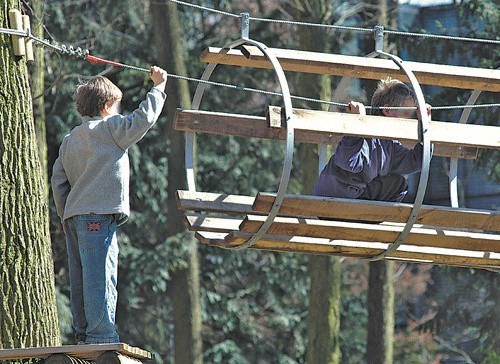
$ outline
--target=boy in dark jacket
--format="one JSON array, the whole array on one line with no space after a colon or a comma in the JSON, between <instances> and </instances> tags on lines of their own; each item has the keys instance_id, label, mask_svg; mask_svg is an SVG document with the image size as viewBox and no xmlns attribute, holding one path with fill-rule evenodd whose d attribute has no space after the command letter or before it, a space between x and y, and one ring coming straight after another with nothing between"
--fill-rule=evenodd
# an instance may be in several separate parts
<instances>
[{"instance_id":1,"label":"boy in dark jacket","mask_svg":"<svg viewBox=\"0 0 500 364\"><path fill-rule=\"evenodd\" d=\"M374 138L365 138L345 136L340 141L335 152L321 173L313 189L313 194L319 196L401 202L407 192L407 183L404 175L419 172L421 168L423 147L420 142L412 149L405 148L399 141ZM372 97L372 115L381 115L390 117L411 118L415 115L416 97L413 91L401 81L389 78L380 81L377 88ZM349 107L351 113L366 114L365 108L363 104L351 101ZM387 107L408 107L408 109L383 109ZM430 117L430 106L427 105L427 111Z\"/></svg>"}]
</instances>

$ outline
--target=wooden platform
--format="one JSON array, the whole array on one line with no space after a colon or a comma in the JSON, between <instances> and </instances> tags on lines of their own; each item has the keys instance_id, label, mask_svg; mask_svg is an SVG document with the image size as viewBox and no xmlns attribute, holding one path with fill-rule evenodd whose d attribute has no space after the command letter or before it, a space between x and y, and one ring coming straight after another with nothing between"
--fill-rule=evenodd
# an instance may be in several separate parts
<instances>
[{"instance_id":1,"label":"wooden platform","mask_svg":"<svg viewBox=\"0 0 500 364\"><path fill-rule=\"evenodd\" d=\"M300 142L322 144L336 144L343 135L395 139L412 148L418 140L416 120L344 113L294 109L293 112L296 117L295 128L295 141ZM214 112L187 110L177 110L174 119L174 129L189 132L203 132L213 134L281 140L285 140L286 128L279 126L270 128L270 125L279 125L280 115L280 108L270 106L267 117L252 116ZM445 157L465 159L475 159L479 148L500 149L500 128L491 126L463 124L448 122L430 121L428 136L434 145L434 155Z\"/></svg>"},{"instance_id":2,"label":"wooden platform","mask_svg":"<svg viewBox=\"0 0 500 364\"><path fill-rule=\"evenodd\" d=\"M403 80L408 81L406 76L393 61L385 59L371 58L285 49L269 48L269 52L275 55L285 71L332 75L378 80L389 76ZM484 69L468 67L412 62L404 62L414 73L419 83L446 87L497 92L500 92L500 70ZM210 47L204 51L200 57L201 61L236 66L262 68L272 68L271 64L258 48L253 46L243 46L241 50L232 49L226 54L220 54L220 48Z\"/></svg>"},{"instance_id":3,"label":"wooden platform","mask_svg":"<svg viewBox=\"0 0 500 364\"><path fill-rule=\"evenodd\" d=\"M69 356L87 360L94 361L102 354L106 352L117 352L126 356L129 357L141 360L154 358L152 353L139 348L130 346L125 343L114 343L110 344L99 344L77 345L69 345L49 347L20 348L10 349L0 349L0 361L7 360L38 358L43 359L55 354L65 354Z\"/></svg>"},{"instance_id":4,"label":"wooden platform","mask_svg":"<svg viewBox=\"0 0 500 364\"><path fill-rule=\"evenodd\" d=\"M286 195L278 216L262 239L251 248L272 251L345 256L368 258L382 253L399 235L411 211L411 204L371 201L338 199L313 196ZM390 258L417 262L476 267L500 267L500 212L483 210L459 209L437 206L423 206L414 227L405 242ZM260 228L275 198L274 194L260 193L255 197L182 191L178 191L178 208L186 212L186 227L197 232L196 236L203 243L214 246L232 248L244 243Z\"/></svg>"}]
</instances>

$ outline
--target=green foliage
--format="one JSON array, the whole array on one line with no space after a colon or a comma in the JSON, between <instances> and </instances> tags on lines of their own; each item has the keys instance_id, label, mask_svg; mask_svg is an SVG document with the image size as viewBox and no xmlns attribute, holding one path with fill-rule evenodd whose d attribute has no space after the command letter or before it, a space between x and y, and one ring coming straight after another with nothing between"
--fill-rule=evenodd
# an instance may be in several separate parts
<instances>
[{"instance_id":1,"label":"green foliage","mask_svg":"<svg viewBox=\"0 0 500 364\"><path fill-rule=\"evenodd\" d=\"M485 349L486 355L486 356L481 362L481 364L492 364L499 363L500 361L500 350L496 347L491 347L486 350Z\"/></svg>"},{"instance_id":2,"label":"green foliage","mask_svg":"<svg viewBox=\"0 0 500 364\"><path fill-rule=\"evenodd\" d=\"M68 285L62 285L60 280L58 280L58 284L56 287L57 309L58 310L59 326L61 337L63 342L71 341L74 335L73 330L71 318L72 318L71 314L69 298L69 292L64 292Z\"/></svg>"},{"instance_id":3,"label":"green foliage","mask_svg":"<svg viewBox=\"0 0 500 364\"><path fill-rule=\"evenodd\" d=\"M252 251L236 252L200 245L199 249L204 349L204 361L218 363L244 363L249 362L302 363L305 355L309 281L306 256ZM184 258L185 249L194 238L189 232L169 237L169 212L167 208L167 154L171 151L165 137L167 122L163 117L138 145L130 150L132 217L120 230L120 246L118 327L123 340L154 352L158 363L173 363L173 328L172 309L168 297L172 273L186 265ZM102 57L144 67L157 61L151 47L152 41L147 2L131 0L117 2L109 0L61 1L46 2L45 26L59 42L81 46ZM453 269L436 269L434 273L435 289L416 294L398 292L401 321L407 323L409 307L413 307L419 317L437 302L447 330L438 333L451 338L457 333L478 337L477 361L490 364L499 356L493 350L496 340L491 292L499 280L484 272ZM281 173L284 143L234 137L199 135L197 146L197 179L199 190L254 195L258 191L276 191ZM49 165L53 165L62 137L81 121L72 102L74 90L80 79L102 72L112 79L124 92L123 113L133 110L142 99L150 84L146 75L127 70L119 71L46 52L46 100ZM366 343L366 272L363 264L344 264L342 295L341 346L344 363L363 362ZM208 46L222 46L239 36L238 20L179 6L184 32L189 76L198 78L206 66L197 60L200 52ZM209 86L203 100L201 109L263 115L268 104L280 105L280 98ZM58 218L51 203L52 222L51 227L62 331L67 343L71 342L68 311L65 245ZM216 81L279 92L273 72L267 70L253 70L219 66L212 77ZM428 335L419 335L406 326L398 334L402 344L396 347L396 358L402 362L425 362L435 354L435 347ZM294 48L296 28L251 22L251 36L271 46ZM449 59L439 44L427 39L424 45L404 38L408 46L426 50L415 52L415 60L448 63ZM456 51L485 67L498 67L498 52L487 47L464 47ZM243 5L253 8L258 16L280 18L288 15L279 13L280 2L259 1ZM437 105L464 103L469 94L447 90L446 94L438 92L430 102ZM480 110L472 114L473 123L492 123L498 122L497 111ZM242 5L234 1L209 1L202 4L238 14ZM288 193L301 193L299 167L301 162L296 158ZM492 178L500 177L498 155L483 156L481 167L491 163ZM496 34L492 15L488 15L485 27L470 34L481 36ZM490 10L492 1L477 2L466 11ZM481 103L495 102L494 95L484 94ZM457 114L448 116L443 113L438 118L456 120ZM192 95L197 83L189 83ZM486 299L484 306L477 298Z\"/></svg>"},{"instance_id":4,"label":"green foliage","mask_svg":"<svg viewBox=\"0 0 500 364\"><path fill-rule=\"evenodd\" d=\"M396 334L394 341L395 345L394 353L395 351L394 362L396 363L415 364L440 362L443 356L437 353L439 352L437 343L433 339L432 334L428 333L423 334L413 331L409 331Z\"/></svg>"},{"instance_id":5,"label":"green foliage","mask_svg":"<svg viewBox=\"0 0 500 364\"><path fill-rule=\"evenodd\" d=\"M342 265L341 305L340 340L341 347L342 363L362 363L365 357L367 336L366 327L368 321L367 302L367 263L353 259L346 259Z\"/></svg>"},{"instance_id":6,"label":"green foliage","mask_svg":"<svg viewBox=\"0 0 500 364\"><path fill-rule=\"evenodd\" d=\"M499 278L498 273L479 270L473 270L446 268L434 268L433 273L433 282L426 294L429 298L430 304L435 306L437 314L433 321L439 336L449 341L451 345L462 349L471 348L474 353L471 357L476 362L480 362L486 355L489 347L497 347L500 341L498 316L499 312L498 305L498 290Z\"/></svg>"},{"instance_id":7,"label":"green foliage","mask_svg":"<svg viewBox=\"0 0 500 364\"><path fill-rule=\"evenodd\" d=\"M173 357L172 346L164 344L172 341L172 310L169 304L168 292L172 273L179 269L185 268L187 263L182 259L189 243L194 240L191 233L185 232L145 245L144 241L140 239L139 234L134 234L129 231L135 228L129 226L127 230L128 234L120 234L120 253L118 287L119 297L117 312L117 326L121 336L130 342L140 346L154 353L158 362L171 362L167 359ZM144 232L155 227L138 224L142 227L137 232ZM133 218L130 225L135 226L140 219Z\"/></svg>"},{"instance_id":8,"label":"green foliage","mask_svg":"<svg viewBox=\"0 0 500 364\"><path fill-rule=\"evenodd\" d=\"M500 67L500 48L480 43L438 39L432 39L412 37L399 37L394 39L398 45L399 50L410 55L411 59L417 61L494 69ZM500 39L498 35L498 28L500 24L500 14L498 6L494 0L481 1L475 0L465 0L459 2L456 6L459 16L457 20L458 24L449 30L441 23L436 24L437 29L436 34L440 33L445 35L496 40ZM469 97L471 90L431 87L426 87L425 92L429 97L427 101L432 105L464 105ZM475 168L483 173L492 181L496 183L500 183L500 154L495 149L480 150L479 156L475 161ZM479 108L472 111L468 121L469 124L478 124L498 126L498 108ZM433 112L433 119L440 120L458 121L463 110L447 111ZM476 104L483 104L498 103L497 93L487 92L482 92ZM419 32L424 32L418 27L412 31Z\"/></svg>"},{"instance_id":9,"label":"green foliage","mask_svg":"<svg viewBox=\"0 0 500 364\"><path fill-rule=\"evenodd\" d=\"M201 248L204 257L201 266L203 270L201 278L204 286L202 301L205 313L203 317L207 330L204 335L205 346L208 348L206 360L210 362L220 362L215 359L223 355L226 360L237 360L242 353L248 362L266 361L277 362L287 357L300 361L305 349L305 344L303 334L307 312L308 275L304 264L305 255L265 253L254 251L232 252L211 248ZM226 352L230 346L227 337L237 342L241 352Z\"/></svg>"}]
</instances>

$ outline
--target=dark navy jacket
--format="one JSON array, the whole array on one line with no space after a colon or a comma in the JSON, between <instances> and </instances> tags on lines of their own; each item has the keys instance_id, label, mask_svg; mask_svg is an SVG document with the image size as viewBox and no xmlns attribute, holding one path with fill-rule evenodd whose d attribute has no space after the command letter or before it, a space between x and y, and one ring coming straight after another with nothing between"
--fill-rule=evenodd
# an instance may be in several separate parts
<instances>
[{"instance_id":1,"label":"dark navy jacket","mask_svg":"<svg viewBox=\"0 0 500 364\"><path fill-rule=\"evenodd\" d=\"M392 174L405 175L421 171L423 147L419 142L412 150L404 147L399 141L393 140L344 136L339 143L334 154L321 173L314 187L313 194L319 196L346 198L359 198L368 184L377 177Z\"/></svg>"}]
</instances>

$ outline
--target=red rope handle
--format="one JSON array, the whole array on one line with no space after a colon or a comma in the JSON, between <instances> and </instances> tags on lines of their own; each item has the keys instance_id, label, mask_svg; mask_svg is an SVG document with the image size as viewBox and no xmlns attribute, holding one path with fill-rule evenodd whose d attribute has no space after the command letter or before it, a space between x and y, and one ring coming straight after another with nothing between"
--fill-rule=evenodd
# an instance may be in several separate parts
<instances>
[{"instance_id":1,"label":"red rope handle","mask_svg":"<svg viewBox=\"0 0 500 364\"><path fill-rule=\"evenodd\" d=\"M87 55L85 59L86 60L92 63L102 63L118 67L131 69L134 70L149 73L151 73L151 69L141 68L143 67L138 67L120 63L118 62L108 60L94 56L90 55Z\"/></svg>"},{"instance_id":2,"label":"red rope handle","mask_svg":"<svg viewBox=\"0 0 500 364\"><path fill-rule=\"evenodd\" d=\"M102 63L112 65L118 67L124 67L124 65L118 62L116 62L108 60L90 55L89 54L86 58L86 60L92 63Z\"/></svg>"}]
</instances>

